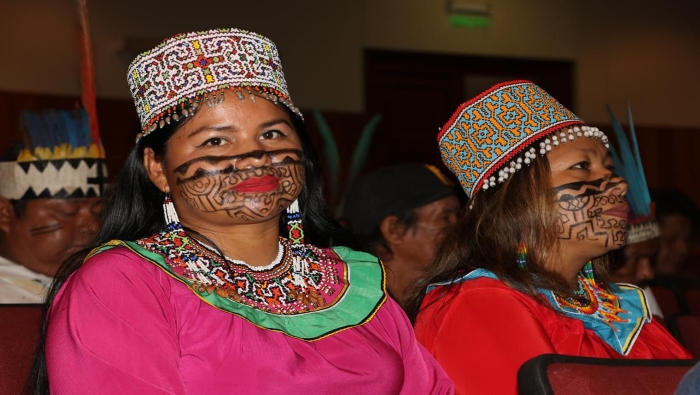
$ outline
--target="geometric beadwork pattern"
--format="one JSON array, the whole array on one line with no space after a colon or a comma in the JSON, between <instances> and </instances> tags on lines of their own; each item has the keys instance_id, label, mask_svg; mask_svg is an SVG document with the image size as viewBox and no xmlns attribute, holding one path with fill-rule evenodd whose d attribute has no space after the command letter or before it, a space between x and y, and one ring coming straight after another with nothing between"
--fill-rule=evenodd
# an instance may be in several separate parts
<instances>
[{"instance_id":1,"label":"geometric beadwork pattern","mask_svg":"<svg viewBox=\"0 0 700 395\"><path fill-rule=\"evenodd\" d=\"M56 198L60 199L90 197L101 197L108 182L107 170L103 159L85 158L83 159L74 159L22 162L0 162L0 196L12 200L25 200L47 198Z\"/></svg>"},{"instance_id":2,"label":"geometric beadwork pattern","mask_svg":"<svg viewBox=\"0 0 700 395\"><path fill-rule=\"evenodd\" d=\"M467 195L471 197L491 175L537 140L556 130L569 126L585 124L578 117L558 102L540 87L529 81L517 80L496 85L460 106L439 133L438 140L442 158L447 167L457 176Z\"/></svg>"},{"instance_id":3,"label":"geometric beadwork pattern","mask_svg":"<svg viewBox=\"0 0 700 395\"><path fill-rule=\"evenodd\" d=\"M301 280L305 283L303 288L293 280L292 245L290 241L281 238L284 254L282 260L274 267L263 270L256 270L240 264L225 261L210 251L201 247L186 234L179 223L169 227L161 233L136 241L139 245L166 258L168 264L178 276L188 279L193 290L201 294L214 294L255 309L278 315L293 315L329 309L342 300L348 286L345 270L345 263L330 249L322 249L309 245L300 246L304 251L304 259L310 262L308 271Z\"/></svg>"},{"instance_id":4,"label":"geometric beadwork pattern","mask_svg":"<svg viewBox=\"0 0 700 395\"><path fill-rule=\"evenodd\" d=\"M290 99L277 49L272 41L255 33L237 29L217 29L176 35L164 41L152 50L141 54L132 62L128 69L127 79L143 129L144 135L154 130L159 121L188 107L193 101L197 102L208 95L226 89L236 89L240 91L253 91L274 97L293 111L297 111Z\"/></svg>"},{"instance_id":5,"label":"geometric beadwork pattern","mask_svg":"<svg viewBox=\"0 0 700 395\"><path fill-rule=\"evenodd\" d=\"M23 144L16 158L9 161L0 161L0 197L12 200L23 200L52 198L61 199L91 197L101 197L108 180L106 167L104 162L105 152L98 134L94 133L90 128L90 117L84 109L66 110L56 110L50 109L39 112L24 110L21 115L21 127L23 135Z\"/></svg>"}]
</instances>

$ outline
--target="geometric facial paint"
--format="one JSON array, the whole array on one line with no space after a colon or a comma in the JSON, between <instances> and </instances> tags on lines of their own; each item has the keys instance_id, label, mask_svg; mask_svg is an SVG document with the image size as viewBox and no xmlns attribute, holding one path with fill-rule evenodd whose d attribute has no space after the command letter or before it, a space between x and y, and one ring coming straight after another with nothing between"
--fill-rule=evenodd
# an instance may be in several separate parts
<instances>
[{"instance_id":1,"label":"geometric facial paint","mask_svg":"<svg viewBox=\"0 0 700 395\"><path fill-rule=\"evenodd\" d=\"M629 209L625 196L612 190L621 185L626 184L625 180L614 174L610 179L603 178L590 182L575 182L562 185L554 188L560 215L557 225L557 229L560 239L601 241L606 248L619 248L625 245L627 220Z\"/></svg>"},{"instance_id":2,"label":"geometric facial paint","mask_svg":"<svg viewBox=\"0 0 700 395\"><path fill-rule=\"evenodd\" d=\"M300 194L304 181L304 170L303 151L296 149L267 150L259 150L235 156L205 156L191 160L177 167L174 173L178 173L177 184L180 189L180 194L191 208L206 212L225 211L229 216L248 221L268 218L280 212L291 204ZM269 157L269 165L236 169L236 162L248 158L262 159Z\"/></svg>"}]
</instances>

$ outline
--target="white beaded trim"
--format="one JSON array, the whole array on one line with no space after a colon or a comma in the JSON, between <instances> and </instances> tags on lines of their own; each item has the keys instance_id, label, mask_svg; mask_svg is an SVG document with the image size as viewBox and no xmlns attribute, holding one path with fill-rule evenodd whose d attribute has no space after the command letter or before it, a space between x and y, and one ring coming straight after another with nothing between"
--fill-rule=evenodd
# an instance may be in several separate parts
<instances>
[{"instance_id":1,"label":"white beaded trim","mask_svg":"<svg viewBox=\"0 0 700 395\"><path fill-rule=\"evenodd\" d=\"M242 260L238 260L234 259L224 256L225 260L230 263L246 267L251 270L255 272L260 272L267 271L272 269L281 263L284 256L285 249L281 242L278 242L278 253L275 259L269 264L265 266L253 266ZM198 241L199 244L207 249L213 253L219 255L219 252L213 247L205 243Z\"/></svg>"},{"instance_id":2,"label":"white beaded trim","mask_svg":"<svg viewBox=\"0 0 700 395\"><path fill-rule=\"evenodd\" d=\"M632 244L641 242L655 238L660 237L660 229L659 225L657 221L649 221L638 224L633 224L628 226L626 244Z\"/></svg>"},{"instance_id":3,"label":"white beaded trim","mask_svg":"<svg viewBox=\"0 0 700 395\"><path fill-rule=\"evenodd\" d=\"M516 171L521 169L523 164L530 165L537 156L538 151L541 157L552 151L553 148L568 142L573 142L575 138L579 138L583 137L590 138L592 137L601 139L606 148L609 148L609 141L607 136L597 128L585 126L578 126L559 131L558 136L556 131L550 134L552 135L539 143L539 150L534 147L525 150L524 155L513 159L508 165L504 165L498 172L498 177L492 175L488 179L483 181L482 189L487 190L491 187L496 187L497 184L502 184Z\"/></svg>"}]
</instances>

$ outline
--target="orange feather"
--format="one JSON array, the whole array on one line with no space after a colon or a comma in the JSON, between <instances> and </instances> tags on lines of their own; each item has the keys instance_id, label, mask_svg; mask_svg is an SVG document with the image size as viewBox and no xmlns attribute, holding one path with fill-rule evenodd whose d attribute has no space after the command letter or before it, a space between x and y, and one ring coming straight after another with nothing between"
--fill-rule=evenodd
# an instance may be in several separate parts
<instances>
[{"instance_id":1,"label":"orange feather","mask_svg":"<svg viewBox=\"0 0 700 395\"><path fill-rule=\"evenodd\" d=\"M87 5L87 0L77 0L80 20L80 40L81 68L80 72L81 78L81 100L89 118L89 124L93 141L101 152L102 150L97 114L95 78L92 47L89 22L89 17Z\"/></svg>"}]
</instances>

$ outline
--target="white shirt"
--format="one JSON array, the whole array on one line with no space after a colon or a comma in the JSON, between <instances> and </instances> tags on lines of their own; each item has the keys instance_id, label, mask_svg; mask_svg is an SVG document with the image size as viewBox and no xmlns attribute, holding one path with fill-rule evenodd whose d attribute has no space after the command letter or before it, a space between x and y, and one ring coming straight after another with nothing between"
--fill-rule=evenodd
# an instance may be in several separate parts
<instances>
[{"instance_id":1,"label":"white shirt","mask_svg":"<svg viewBox=\"0 0 700 395\"><path fill-rule=\"evenodd\" d=\"M42 274L34 272L21 265L17 264L0 256L0 304L9 304L13 303L22 304L36 304L43 303L50 285L52 278Z\"/></svg>"},{"instance_id":2,"label":"white shirt","mask_svg":"<svg viewBox=\"0 0 700 395\"><path fill-rule=\"evenodd\" d=\"M654 296L652 291L648 285L643 290L646 297L648 306L651 314L661 318L665 318L658 303Z\"/></svg>"}]
</instances>

